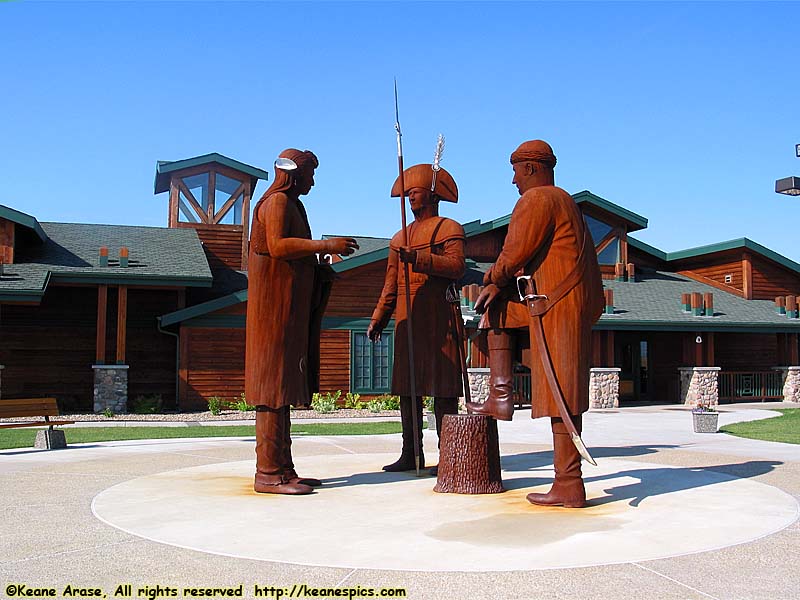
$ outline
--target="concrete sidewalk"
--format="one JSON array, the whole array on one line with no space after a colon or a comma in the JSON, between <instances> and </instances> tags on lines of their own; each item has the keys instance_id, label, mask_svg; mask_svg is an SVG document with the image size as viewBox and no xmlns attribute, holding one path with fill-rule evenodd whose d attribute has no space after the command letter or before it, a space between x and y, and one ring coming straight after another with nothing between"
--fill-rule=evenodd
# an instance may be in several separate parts
<instances>
[{"instance_id":1,"label":"concrete sidewalk","mask_svg":"<svg viewBox=\"0 0 800 600\"><path fill-rule=\"evenodd\" d=\"M719 525L749 531L778 516L776 505L796 507L800 494L800 446L746 440L721 434L693 434L689 411L675 405L591 412L585 416L585 439L600 464L598 469L585 464L584 473L595 506L582 512L551 508L546 515L524 503L523 487L547 484L551 448L547 421L529 419L527 411L518 411L514 421L499 423L504 467L511 491L488 500L427 493L434 480L382 479L379 466L399 450L399 435L330 437L298 436L293 446L298 463L308 475L323 474L326 483L302 509L301 499L250 494L247 489L253 460L253 438L137 441L75 445L61 451L0 450L0 480L6 517L0 526L0 573L4 582L41 586L100 586L111 598L117 584L130 583L140 586L243 586L244 597L254 597L254 585L280 586L405 587L412 598L800 598L800 526L796 520L757 539L690 554L680 552L683 536L687 553L704 544L702 529L668 536L677 549L665 557L606 564L613 552L632 555L648 549L661 556L657 527L666 530L702 516L712 521L707 534L727 536ZM503 514L526 527L511 527L511 539L491 540L499 521L487 521L480 540L463 536L482 526L475 512L483 501L504 504ZM380 548L411 534L407 524L432 520L467 524L457 535L433 524L417 528L418 542L410 541L390 568ZM720 424L776 415L767 409L791 405L722 406ZM504 563L540 565L571 546L570 556L582 556L581 568L503 568ZM427 550L441 550L447 561L477 560L468 570L431 570ZM651 514L643 537L620 526L605 533L597 528ZM426 431L425 442L430 464L436 457L435 435ZM136 504L147 502L164 508L137 517ZM114 527L96 518L92 505L114 518ZM281 538L287 554L305 550L304 560L281 556ZM254 554L272 548L272 559L253 558ZM637 472L642 481L613 480ZM130 533L136 526L150 526L152 533ZM216 487L211 495L204 487L212 478ZM212 528L227 518L223 534ZM247 531L266 528L249 541ZM611 495L612 504L602 504L599 497ZM191 478L204 470L215 477ZM486 556L486 568L480 569L480 555ZM344 473L344 487L334 478ZM219 542L233 550L219 551Z\"/></svg>"}]
</instances>

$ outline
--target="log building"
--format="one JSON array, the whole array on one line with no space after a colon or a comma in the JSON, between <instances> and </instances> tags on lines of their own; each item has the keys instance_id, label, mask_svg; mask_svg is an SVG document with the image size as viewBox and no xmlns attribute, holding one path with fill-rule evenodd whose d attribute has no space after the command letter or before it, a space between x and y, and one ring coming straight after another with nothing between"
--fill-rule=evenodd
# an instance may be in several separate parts
<instances>
[{"instance_id":1,"label":"log building","mask_svg":"<svg viewBox=\"0 0 800 600\"><path fill-rule=\"evenodd\" d=\"M0 394L4 397L56 396L62 412L111 410L122 413L131 398L158 394L166 409L205 410L209 397L238 398L244 390L244 353L250 201L257 181L268 177L267 172L215 153L190 159L156 164L155 194L168 193L166 228L40 222L34 217L0 205ZM675 252L664 252L630 236L648 227L647 219L585 190L573 195L587 222L603 273L607 307L593 334L593 407L655 402L678 403L708 400L711 387L720 402L765 399L800 399L800 392L788 384L800 375L798 299L800 292L800 264L746 238ZM388 255L388 239L362 237L358 253L332 263L338 275L323 325L321 386L326 391L354 391L366 396L388 393L393 359L393 321L377 345L365 339L369 318L381 292ZM510 218L508 214L491 221L466 223L468 270L462 282L462 311L470 338L467 346L471 377L478 388L487 366L485 339L475 328L477 318L472 309L484 272L500 252ZM520 340L518 389L521 404L525 402L525 364L532 359L525 340Z\"/></svg>"}]
</instances>

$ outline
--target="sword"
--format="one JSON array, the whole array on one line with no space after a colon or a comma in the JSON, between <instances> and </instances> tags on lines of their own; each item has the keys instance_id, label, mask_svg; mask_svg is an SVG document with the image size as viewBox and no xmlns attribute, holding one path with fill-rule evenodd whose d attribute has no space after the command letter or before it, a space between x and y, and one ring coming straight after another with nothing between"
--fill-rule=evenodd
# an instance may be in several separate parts
<instances>
[{"instance_id":1,"label":"sword","mask_svg":"<svg viewBox=\"0 0 800 600\"><path fill-rule=\"evenodd\" d=\"M405 298L407 318L407 338L409 361L410 384L412 395L412 409L413 413L412 426L414 441L414 449L416 476L420 477L419 459L420 455L419 426L417 419L419 400L416 394L415 368L413 347L413 338L412 311L410 293L410 283L409 266L408 262L403 262L405 281ZM404 174L402 143L402 136L399 119L399 107L396 78L394 84L395 112L396 116L395 125L398 153L398 164L400 184L400 200L403 240L404 247L409 245L406 216Z\"/></svg>"},{"instance_id":2,"label":"sword","mask_svg":"<svg viewBox=\"0 0 800 600\"><path fill-rule=\"evenodd\" d=\"M560 415L570 435L571 439L581 456L593 465L597 466L596 462L590 454L573 423L556 376L544 333L541 314L535 314L531 309L532 326L531 324L532 337L535 339L546 377ZM532 305L539 301L547 301L549 296L536 294L535 280L529 275L523 275L516 278L518 292L521 300L532 309Z\"/></svg>"}]
</instances>

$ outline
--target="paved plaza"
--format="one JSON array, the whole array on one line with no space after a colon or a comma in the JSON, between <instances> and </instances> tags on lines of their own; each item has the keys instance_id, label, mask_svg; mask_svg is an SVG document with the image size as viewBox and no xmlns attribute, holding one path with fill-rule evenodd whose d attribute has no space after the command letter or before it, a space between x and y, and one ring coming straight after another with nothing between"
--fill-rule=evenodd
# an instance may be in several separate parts
<instances>
[{"instance_id":1,"label":"paved plaza","mask_svg":"<svg viewBox=\"0 0 800 600\"><path fill-rule=\"evenodd\" d=\"M300 473L321 477L325 485L309 497L291 497L253 494L254 438L159 440L80 444L59 451L0 450L0 479L5 517L0 532L0 571L7 598L9 584L56 588L60 596L64 586L99 587L110 597L147 597L164 587L185 588L241 588L244 597L277 597L276 589L296 590L298 585L363 592L372 588L406 588L409 598L800 598L800 526L797 519L800 496L800 446L747 440L722 434L693 434L689 411L676 405L589 412L585 417L585 439L599 466L583 465L589 506L580 510L531 506L523 498L531 491L546 491L552 476L552 454L547 420L530 420L526 410L517 411L514 421L499 423L505 493L481 497L433 493L434 479L380 471L399 452L399 434L376 436L295 436L294 450ZM770 409L786 404L724 406L720 424L775 416ZM425 432L425 449L429 464L436 460L436 435Z\"/></svg>"}]
</instances>

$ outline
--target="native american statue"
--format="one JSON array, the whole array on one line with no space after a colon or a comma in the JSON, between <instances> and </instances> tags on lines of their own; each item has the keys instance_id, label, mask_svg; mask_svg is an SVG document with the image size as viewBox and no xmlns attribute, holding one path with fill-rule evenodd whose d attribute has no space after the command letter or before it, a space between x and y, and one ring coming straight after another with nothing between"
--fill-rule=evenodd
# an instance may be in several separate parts
<instances>
[{"instance_id":1,"label":"native american statue","mask_svg":"<svg viewBox=\"0 0 800 600\"><path fill-rule=\"evenodd\" d=\"M483 314L478 328L487 330L490 368L490 393L486 403L468 403L468 411L474 414L490 415L500 420L511 420L513 415L512 370L514 330L528 329L531 342L531 386L532 418L550 417L554 443L555 482L547 494L528 494L527 499L534 504L582 507L586 504L581 468L581 454L592 460L579 438L582 415L587 409L592 326L600 316L604 304L601 277L594 246L579 209L570 195L554 185L555 156L547 142L535 140L523 143L511 156L515 184L521 196L514 208L502 251L484 278L484 289L476 301L475 310Z\"/></svg>"},{"instance_id":2,"label":"native american statue","mask_svg":"<svg viewBox=\"0 0 800 600\"><path fill-rule=\"evenodd\" d=\"M462 392L462 378L459 357L459 312L448 298L448 287L465 273L465 235L462 226L454 220L439 216L439 200L458 202L458 191L454 178L434 160L434 164L418 164L404 170L392 186L392 197L400 197L407 194L415 220L407 227L407 242L402 229L392 238L384 286L381 296L373 313L367 334L371 340L376 341L394 313L395 319L394 361L391 391L399 396L402 427L402 449L399 460L382 468L386 471L400 471L425 468L425 460L421 449L422 433L422 396L433 396L437 430L439 434L444 415L458 413L458 397ZM409 358L408 324L413 326L413 366ZM405 301L397 301L409 291L411 319ZM419 462L415 464L415 445L418 450ZM415 391L411 384L411 377L415 377ZM412 269L400 268L401 262Z\"/></svg>"},{"instance_id":3,"label":"native american statue","mask_svg":"<svg viewBox=\"0 0 800 600\"><path fill-rule=\"evenodd\" d=\"M314 184L314 172L319 162L312 152L287 148L275 162L275 180L255 206L250 242L245 373L245 398L256 407L256 471L254 487L256 492L284 494L307 494L322 483L318 479L298 477L291 455L290 405L303 406L310 404L312 393L319 388L319 346L322 318L333 280L333 273L329 265L320 263L317 254L351 255L359 246L353 238L341 238L313 241L307 214L299 197L308 194Z\"/></svg>"}]
</instances>

